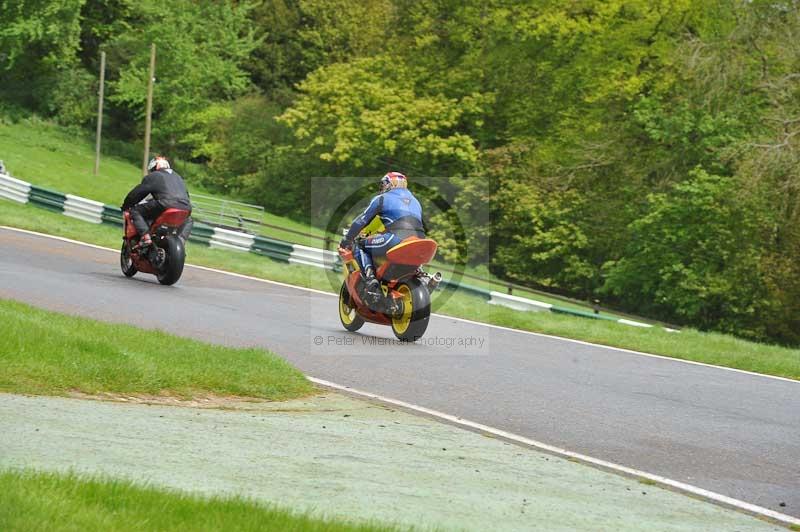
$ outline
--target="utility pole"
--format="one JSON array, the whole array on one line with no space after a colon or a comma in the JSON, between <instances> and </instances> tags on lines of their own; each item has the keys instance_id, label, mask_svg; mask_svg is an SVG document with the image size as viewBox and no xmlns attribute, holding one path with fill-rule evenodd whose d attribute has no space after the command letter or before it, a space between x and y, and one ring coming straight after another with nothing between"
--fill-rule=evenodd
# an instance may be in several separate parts
<instances>
[{"instance_id":1,"label":"utility pole","mask_svg":"<svg viewBox=\"0 0 800 532\"><path fill-rule=\"evenodd\" d=\"M97 125L96 136L96 154L94 170L94 175L97 176L99 171L102 124L103 112L104 90L105 64L105 52L101 50L100 71L99 96Z\"/></svg>"},{"instance_id":2,"label":"utility pole","mask_svg":"<svg viewBox=\"0 0 800 532\"><path fill-rule=\"evenodd\" d=\"M155 43L151 43L151 48L150 65L149 72L147 98L146 111L146 118L143 161L142 170L142 175L146 175L150 146L151 122L153 87L155 72L156 46Z\"/></svg>"}]
</instances>

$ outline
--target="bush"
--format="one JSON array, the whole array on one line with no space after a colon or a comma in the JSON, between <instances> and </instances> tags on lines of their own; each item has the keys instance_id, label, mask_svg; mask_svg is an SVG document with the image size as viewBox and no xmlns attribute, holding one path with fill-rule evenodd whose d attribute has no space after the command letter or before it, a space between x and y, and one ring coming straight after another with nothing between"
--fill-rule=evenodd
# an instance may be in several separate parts
<instances>
[{"instance_id":1,"label":"bush","mask_svg":"<svg viewBox=\"0 0 800 532\"><path fill-rule=\"evenodd\" d=\"M81 67L58 71L52 90L45 100L48 114L64 125L86 126L94 123L98 99L98 90L95 78Z\"/></svg>"},{"instance_id":2,"label":"bush","mask_svg":"<svg viewBox=\"0 0 800 532\"><path fill-rule=\"evenodd\" d=\"M737 186L735 179L711 175L698 168L690 174L690 179L673 187L668 193L649 195L649 213L631 224L631 238L623 258L607 265L607 279L603 291L616 297L629 308L670 321L689 323L701 329L711 329L763 340L768 336L760 316L769 304L767 291L760 269L762 250L758 243L759 211L741 202L735 193Z\"/></svg>"}]
</instances>

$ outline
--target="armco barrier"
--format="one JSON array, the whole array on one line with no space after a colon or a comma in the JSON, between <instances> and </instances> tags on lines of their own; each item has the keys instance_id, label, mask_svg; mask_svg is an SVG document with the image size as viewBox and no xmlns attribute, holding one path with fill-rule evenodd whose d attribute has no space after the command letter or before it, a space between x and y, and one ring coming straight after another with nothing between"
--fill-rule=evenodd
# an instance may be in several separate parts
<instances>
[{"instance_id":1,"label":"armco barrier","mask_svg":"<svg viewBox=\"0 0 800 532\"><path fill-rule=\"evenodd\" d=\"M619 319L618 322L621 323L628 325L645 328L649 328L653 327L653 325L626 319Z\"/></svg>"},{"instance_id":2,"label":"armco barrier","mask_svg":"<svg viewBox=\"0 0 800 532\"><path fill-rule=\"evenodd\" d=\"M653 325L641 322L610 316L602 315L586 311L562 307L555 306L551 304L498 292L492 291L489 303L508 307L516 310L527 311L548 311L556 313L601 320L612 321L626 325L652 329ZM675 329L664 327L664 330L668 332L680 332Z\"/></svg>"},{"instance_id":3,"label":"armco barrier","mask_svg":"<svg viewBox=\"0 0 800 532\"><path fill-rule=\"evenodd\" d=\"M27 203L29 200L29 196L31 188L31 184L4 174L0 174L0 197L21 203Z\"/></svg>"},{"instance_id":4,"label":"armco barrier","mask_svg":"<svg viewBox=\"0 0 800 532\"><path fill-rule=\"evenodd\" d=\"M561 307L554 306L550 308L551 312L576 316L595 319L599 319L618 322L619 318L597 314L592 312L573 309Z\"/></svg>"},{"instance_id":5,"label":"armco barrier","mask_svg":"<svg viewBox=\"0 0 800 532\"><path fill-rule=\"evenodd\" d=\"M518 296L511 295L491 290L489 304L499 305L518 310L527 311L550 311L554 305L551 304L529 299Z\"/></svg>"},{"instance_id":6,"label":"armco barrier","mask_svg":"<svg viewBox=\"0 0 800 532\"><path fill-rule=\"evenodd\" d=\"M324 268L332 268L340 259L338 254L331 251L294 244L293 247L294 249L289 258L289 263L300 264Z\"/></svg>"},{"instance_id":7,"label":"armco barrier","mask_svg":"<svg viewBox=\"0 0 800 532\"><path fill-rule=\"evenodd\" d=\"M110 223L116 225L121 226L123 222L122 212L118 207L110 205L104 205L102 215L102 221L106 223Z\"/></svg>"},{"instance_id":8,"label":"armco barrier","mask_svg":"<svg viewBox=\"0 0 800 532\"><path fill-rule=\"evenodd\" d=\"M448 289L458 290L481 298L488 301L490 297L490 291L484 289L461 283L454 283L448 280L444 280L440 283L440 287Z\"/></svg>"},{"instance_id":9,"label":"armco barrier","mask_svg":"<svg viewBox=\"0 0 800 532\"><path fill-rule=\"evenodd\" d=\"M66 196L60 192L54 191L33 185L31 185L29 198L31 202L48 209L57 212L63 212L63 205L66 200Z\"/></svg>"},{"instance_id":10,"label":"armco barrier","mask_svg":"<svg viewBox=\"0 0 800 532\"><path fill-rule=\"evenodd\" d=\"M99 202L73 195L67 193L63 209L64 215L83 220L88 222L97 224L102 223L102 217L104 209L104 204Z\"/></svg>"},{"instance_id":11,"label":"armco barrier","mask_svg":"<svg viewBox=\"0 0 800 532\"><path fill-rule=\"evenodd\" d=\"M273 259L288 262L294 250L293 246L285 242L264 237L256 236L250 251L257 254L269 257Z\"/></svg>"},{"instance_id":12,"label":"armco barrier","mask_svg":"<svg viewBox=\"0 0 800 532\"><path fill-rule=\"evenodd\" d=\"M213 235L209 243L211 247L229 249L235 251L250 251L254 240L254 235L242 232L234 231L215 227Z\"/></svg>"},{"instance_id":13,"label":"armco barrier","mask_svg":"<svg viewBox=\"0 0 800 532\"><path fill-rule=\"evenodd\" d=\"M205 224L195 222L189 237L189 241L201 243L208 246L214 235L214 228Z\"/></svg>"}]
</instances>

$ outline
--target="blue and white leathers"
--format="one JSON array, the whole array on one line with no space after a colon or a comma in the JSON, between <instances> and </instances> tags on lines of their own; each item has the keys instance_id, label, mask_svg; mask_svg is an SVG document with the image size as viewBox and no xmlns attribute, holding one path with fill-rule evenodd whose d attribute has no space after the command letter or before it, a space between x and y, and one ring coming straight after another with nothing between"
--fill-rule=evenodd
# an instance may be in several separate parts
<instances>
[{"instance_id":1,"label":"blue and white leathers","mask_svg":"<svg viewBox=\"0 0 800 532\"><path fill-rule=\"evenodd\" d=\"M421 204L408 189L400 188L395 188L374 197L364 212L353 221L345 239L352 242L362 229L368 225L375 216L379 217L387 232L373 235L364 241L363 247L359 246L354 250L356 259L363 270L373 266L372 258L384 256L390 248L400 243L401 239L391 231L392 225L399 221L416 223L419 227L423 227Z\"/></svg>"}]
</instances>

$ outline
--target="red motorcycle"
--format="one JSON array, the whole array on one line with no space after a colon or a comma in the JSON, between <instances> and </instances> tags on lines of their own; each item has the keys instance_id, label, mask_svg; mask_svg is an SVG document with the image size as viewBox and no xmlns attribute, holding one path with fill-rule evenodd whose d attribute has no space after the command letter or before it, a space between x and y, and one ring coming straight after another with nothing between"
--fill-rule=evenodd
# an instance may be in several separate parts
<instances>
[{"instance_id":1,"label":"red motorcycle","mask_svg":"<svg viewBox=\"0 0 800 532\"><path fill-rule=\"evenodd\" d=\"M143 247L138 244L138 234L132 222L129 211L123 211L124 227L123 243L121 250L120 261L122 273L129 278L140 272L155 274L159 282L164 285L171 285L177 282L181 276L183 271L185 258L185 250L183 242L179 235L180 229L190 215L190 211L172 208L167 208L151 225L149 231L153 244Z\"/></svg>"},{"instance_id":2,"label":"red motorcycle","mask_svg":"<svg viewBox=\"0 0 800 532\"><path fill-rule=\"evenodd\" d=\"M438 285L441 279L440 272L431 277L420 268L431 261L437 251L437 244L433 239L410 237L388 250L385 258L375 258L376 277L381 283L383 296L376 306L370 307L364 300L364 284L358 263L355 259L351 249L338 248L342 259L345 278L340 290L339 301L339 317L344 328L349 331L358 331L366 321L391 326L396 337L403 341L416 341L422 337L427 328L431 310L430 294Z\"/></svg>"}]
</instances>

